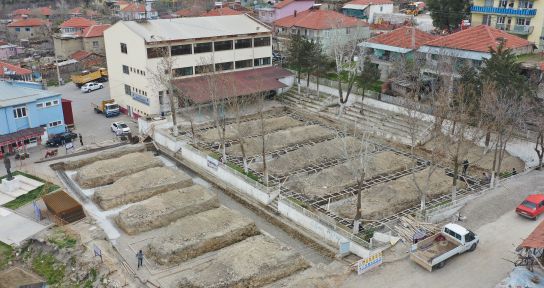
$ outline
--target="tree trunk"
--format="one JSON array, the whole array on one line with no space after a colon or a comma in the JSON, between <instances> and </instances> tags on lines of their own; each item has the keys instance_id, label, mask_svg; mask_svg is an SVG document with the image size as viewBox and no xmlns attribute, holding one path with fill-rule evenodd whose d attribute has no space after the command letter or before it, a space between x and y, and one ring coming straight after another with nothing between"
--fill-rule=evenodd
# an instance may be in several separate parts
<instances>
[{"instance_id":1,"label":"tree trunk","mask_svg":"<svg viewBox=\"0 0 544 288\"><path fill-rule=\"evenodd\" d=\"M458 155L455 155L453 160L454 160L453 178L452 189L452 200L455 200L456 198L456 189L459 176L459 164Z\"/></svg>"},{"instance_id":2,"label":"tree trunk","mask_svg":"<svg viewBox=\"0 0 544 288\"><path fill-rule=\"evenodd\" d=\"M490 186L491 188L494 187L494 184L496 176L496 172L497 156L498 153L497 148L498 142L499 140L497 138L497 141L494 146L494 154L492 168Z\"/></svg>"},{"instance_id":3,"label":"tree trunk","mask_svg":"<svg viewBox=\"0 0 544 288\"><path fill-rule=\"evenodd\" d=\"M363 186L364 176L361 178L357 180L358 184L357 199L356 210L357 208L356 214L354 218L353 229L353 233L357 234L358 232L359 234L361 220L362 216L362 211L361 202Z\"/></svg>"},{"instance_id":4,"label":"tree trunk","mask_svg":"<svg viewBox=\"0 0 544 288\"><path fill-rule=\"evenodd\" d=\"M535 147L534 149L539 159L539 163L537 169L538 170L540 170L542 168L542 164L544 156L544 133L540 131L537 137Z\"/></svg>"},{"instance_id":5,"label":"tree trunk","mask_svg":"<svg viewBox=\"0 0 544 288\"><path fill-rule=\"evenodd\" d=\"M426 194L424 193L423 192L420 198L420 211L423 212L426 210Z\"/></svg>"},{"instance_id":6,"label":"tree trunk","mask_svg":"<svg viewBox=\"0 0 544 288\"><path fill-rule=\"evenodd\" d=\"M301 77L300 73L301 75L300 69L297 73L297 84L298 94L302 93L301 92L300 83L300 75Z\"/></svg>"},{"instance_id":7,"label":"tree trunk","mask_svg":"<svg viewBox=\"0 0 544 288\"><path fill-rule=\"evenodd\" d=\"M176 137L179 135L179 132L177 124L176 108L177 104L177 96L176 98L173 94L173 90L170 88L169 94L171 95L170 104L171 113L172 117L173 127L173 136Z\"/></svg>"},{"instance_id":8,"label":"tree trunk","mask_svg":"<svg viewBox=\"0 0 544 288\"><path fill-rule=\"evenodd\" d=\"M317 84L316 82L317 86L317 97L319 100L320 96L320 93L319 86L320 88L319 83L320 78L318 75L316 80Z\"/></svg>"},{"instance_id":9,"label":"tree trunk","mask_svg":"<svg viewBox=\"0 0 544 288\"><path fill-rule=\"evenodd\" d=\"M364 115L364 102L365 94L365 90L364 86L362 90L361 101L361 105L360 114L363 115Z\"/></svg>"},{"instance_id":10,"label":"tree trunk","mask_svg":"<svg viewBox=\"0 0 544 288\"><path fill-rule=\"evenodd\" d=\"M306 92L308 96L310 93L309 89L310 79L310 73L307 73L307 79Z\"/></svg>"},{"instance_id":11,"label":"tree trunk","mask_svg":"<svg viewBox=\"0 0 544 288\"><path fill-rule=\"evenodd\" d=\"M485 137L485 148L488 148L490 143L491 137L491 132L488 130Z\"/></svg>"}]
</instances>

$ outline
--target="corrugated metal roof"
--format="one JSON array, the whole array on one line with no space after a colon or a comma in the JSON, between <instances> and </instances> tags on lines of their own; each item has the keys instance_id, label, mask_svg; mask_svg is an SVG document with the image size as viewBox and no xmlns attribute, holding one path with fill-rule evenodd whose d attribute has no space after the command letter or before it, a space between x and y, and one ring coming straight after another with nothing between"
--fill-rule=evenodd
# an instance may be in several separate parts
<instances>
[{"instance_id":1,"label":"corrugated metal roof","mask_svg":"<svg viewBox=\"0 0 544 288\"><path fill-rule=\"evenodd\" d=\"M35 89L14 85L9 83L9 81L0 81L0 107L5 107L23 104L35 101L39 99L57 96L60 95L57 93L52 93L45 90Z\"/></svg>"},{"instance_id":2,"label":"corrugated metal roof","mask_svg":"<svg viewBox=\"0 0 544 288\"><path fill-rule=\"evenodd\" d=\"M172 40L194 39L255 33L270 32L267 27L245 15L227 15L229 16L199 17L147 20L142 22L136 21L120 21L114 25L124 25L148 42L156 42ZM106 30L106 34L110 30Z\"/></svg>"}]
</instances>

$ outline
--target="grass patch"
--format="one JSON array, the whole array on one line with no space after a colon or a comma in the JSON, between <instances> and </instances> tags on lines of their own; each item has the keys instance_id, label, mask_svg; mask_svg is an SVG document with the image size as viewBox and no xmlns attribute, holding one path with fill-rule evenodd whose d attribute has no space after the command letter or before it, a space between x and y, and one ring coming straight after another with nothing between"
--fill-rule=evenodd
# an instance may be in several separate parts
<instances>
[{"instance_id":1,"label":"grass patch","mask_svg":"<svg viewBox=\"0 0 544 288\"><path fill-rule=\"evenodd\" d=\"M60 229L57 229L48 239L48 241L56 246L60 249L65 248L70 248L74 247L78 240L70 235L67 235L65 232Z\"/></svg>"},{"instance_id":2,"label":"grass patch","mask_svg":"<svg viewBox=\"0 0 544 288\"><path fill-rule=\"evenodd\" d=\"M44 195L56 190L60 188L60 187L35 176L19 171L15 171L12 175L22 175L35 180L46 183L45 184L23 195L22 195L11 201L1 206L14 210L21 207ZM0 180L5 178L8 176L0 177Z\"/></svg>"},{"instance_id":3,"label":"grass patch","mask_svg":"<svg viewBox=\"0 0 544 288\"><path fill-rule=\"evenodd\" d=\"M234 163L228 162L227 161L227 166L245 175L251 179L255 181L260 182L260 177L252 172L248 170L247 174L246 172L245 174L244 168Z\"/></svg>"},{"instance_id":4,"label":"grass patch","mask_svg":"<svg viewBox=\"0 0 544 288\"><path fill-rule=\"evenodd\" d=\"M32 267L35 272L46 279L48 285L54 285L60 283L63 279L65 274L65 270L66 266L60 263L55 259L53 255L47 253L43 254L40 254L35 257L32 262Z\"/></svg>"},{"instance_id":5,"label":"grass patch","mask_svg":"<svg viewBox=\"0 0 544 288\"><path fill-rule=\"evenodd\" d=\"M367 229L365 229L362 233L361 238L363 238L366 242L370 242L370 239L373 237L375 230L371 228Z\"/></svg>"},{"instance_id":6,"label":"grass patch","mask_svg":"<svg viewBox=\"0 0 544 288\"><path fill-rule=\"evenodd\" d=\"M306 209L308 209L308 204L305 202L296 198L292 197L287 197L290 201Z\"/></svg>"},{"instance_id":7,"label":"grass patch","mask_svg":"<svg viewBox=\"0 0 544 288\"><path fill-rule=\"evenodd\" d=\"M4 269L12 258L13 252L13 247L7 244L0 241L0 270Z\"/></svg>"}]
</instances>

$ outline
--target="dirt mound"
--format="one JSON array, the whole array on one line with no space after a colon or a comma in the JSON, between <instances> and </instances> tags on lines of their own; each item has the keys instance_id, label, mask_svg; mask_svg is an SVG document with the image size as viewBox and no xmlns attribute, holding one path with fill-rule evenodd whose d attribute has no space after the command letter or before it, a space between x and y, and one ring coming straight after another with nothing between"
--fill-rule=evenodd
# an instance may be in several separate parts
<instances>
[{"instance_id":1,"label":"dirt mound","mask_svg":"<svg viewBox=\"0 0 544 288\"><path fill-rule=\"evenodd\" d=\"M314 145L306 145L298 149L280 156L277 158L267 163L269 171L272 175L284 175L296 170L315 164L329 160L346 157L350 158L368 149L369 152L374 151L374 146L364 144L359 140L353 137L349 137L339 138L318 143ZM250 168L258 171L262 171L262 163L253 163Z\"/></svg>"},{"instance_id":2,"label":"dirt mound","mask_svg":"<svg viewBox=\"0 0 544 288\"><path fill-rule=\"evenodd\" d=\"M102 209L107 210L125 204L137 202L151 197L157 194L176 189L184 188L192 185L192 178L184 172L177 169L165 167L153 167L121 178L109 186L97 189L93 195L93 199Z\"/></svg>"},{"instance_id":3,"label":"dirt mound","mask_svg":"<svg viewBox=\"0 0 544 288\"><path fill-rule=\"evenodd\" d=\"M55 163L50 166L54 170L74 170L81 167L88 165L97 161L111 159L120 157L127 154L139 152L143 152L145 150L145 146L142 144L138 144L134 145L125 145L117 148L109 149L92 156L79 159Z\"/></svg>"},{"instance_id":4,"label":"dirt mound","mask_svg":"<svg viewBox=\"0 0 544 288\"><path fill-rule=\"evenodd\" d=\"M182 218L169 225L164 235L154 238L148 246L148 254L158 263L164 265L178 263L211 251L217 250L243 240L259 233L255 224L252 220L231 209L222 206L219 208L210 210Z\"/></svg>"},{"instance_id":5,"label":"dirt mound","mask_svg":"<svg viewBox=\"0 0 544 288\"><path fill-rule=\"evenodd\" d=\"M153 157L152 153L146 152L138 152L125 155L118 158L97 161L78 169L75 179L82 188L92 188L111 184L121 177L133 174L149 168L163 166L163 163L158 158Z\"/></svg>"},{"instance_id":6,"label":"dirt mound","mask_svg":"<svg viewBox=\"0 0 544 288\"><path fill-rule=\"evenodd\" d=\"M260 135L261 129L261 123L260 119L258 120L252 120L245 122L240 123L239 128L237 124L231 124L226 126L225 135L226 139L238 139L238 129L240 130L240 134L244 137ZM280 130L302 125L304 123L288 116L281 116L283 117L270 118L264 119L265 129L265 133L269 133L273 131ZM200 134L200 138L207 142L219 141L220 139L216 128L211 128Z\"/></svg>"},{"instance_id":7,"label":"dirt mound","mask_svg":"<svg viewBox=\"0 0 544 288\"><path fill-rule=\"evenodd\" d=\"M356 158L343 164L331 167L309 176L301 176L295 178L286 185L296 191L303 194L314 197L319 196L323 196L341 191L346 188L357 184L357 176L353 171L362 171L362 165L360 159ZM388 151L369 156L367 166L365 179L371 179L379 175L391 173L408 168L412 164L412 160L406 156L400 155L390 151Z\"/></svg>"},{"instance_id":8,"label":"dirt mound","mask_svg":"<svg viewBox=\"0 0 544 288\"><path fill-rule=\"evenodd\" d=\"M352 272L345 263L338 261L334 261L327 265L320 263L306 270L268 285L264 286L264 288L318 288L341 287L345 280Z\"/></svg>"},{"instance_id":9,"label":"dirt mound","mask_svg":"<svg viewBox=\"0 0 544 288\"><path fill-rule=\"evenodd\" d=\"M184 271L179 278L178 287L212 287L216 288L223 287L237 288L248 287L259 287L272 282L276 280L290 275L301 269L308 267L308 264L303 257L289 248L282 245L274 239L263 235L252 237L226 248L219 250L213 261L201 264L195 267L190 271Z\"/></svg>"},{"instance_id":10,"label":"dirt mound","mask_svg":"<svg viewBox=\"0 0 544 288\"><path fill-rule=\"evenodd\" d=\"M118 225L128 234L134 234L143 232L165 226L178 219L186 216L217 208L220 206L219 201L216 195L200 185L194 185L186 188L170 191L150 198L128 208L120 212L115 219Z\"/></svg>"},{"instance_id":11,"label":"dirt mound","mask_svg":"<svg viewBox=\"0 0 544 288\"><path fill-rule=\"evenodd\" d=\"M336 132L330 129L325 128L318 125L310 125L308 126L301 126L278 131L266 135L265 138L266 151L268 152L287 147L291 145L302 143L307 141L328 138L334 136ZM244 147L247 156L254 156L262 153L262 141L261 136L247 139ZM240 148L240 144L235 144L227 148L227 153L237 156L242 156Z\"/></svg>"},{"instance_id":12,"label":"dirt mound","mask_svg":"<svg viewBox=\"0 0 544 288\"><path fill-rule=\"evenodd\" d=\"M389 182L377 185L369 189L363 191L361 204L363 219L378 220L418 204L419 202L419 194L414 182L414 176L420 188L426 185L426 180L430 168L427 168L412 175L412 174L403 177ZM452 182L452 178L445 174L445 170L441 169L435 170L430 179L427 195L427 200L450 192ZM353 218L356 211L356 197L353 197L346 203L332 209L340 215L344 217Z\"/></svg>"}]
</instances>

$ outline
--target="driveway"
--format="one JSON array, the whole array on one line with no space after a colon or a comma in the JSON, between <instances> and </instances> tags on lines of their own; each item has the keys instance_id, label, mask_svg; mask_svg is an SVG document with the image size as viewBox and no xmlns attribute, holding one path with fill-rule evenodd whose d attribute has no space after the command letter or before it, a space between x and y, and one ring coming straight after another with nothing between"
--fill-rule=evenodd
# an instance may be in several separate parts
<instances>
[{"instance_id":1,"label":"driveway","mask_svg":"<svg viewBox=\"0 0 544 288\"><path fill-rule=\"evenodd\" d=\"M540 222L528 220L520 217L514 213L514 209L527 194L544 191L544 172L533 171L525 175L522 175L472 202L464 209L462 215L467 217L465 223L461 223L474 231L481 239L478 248L473 252L455 257L448 262L444 268L430 273L407 258L393 263L386 264L379 268L366 274L359 276L351 274L343 287L431 287L436 288L445 287L493 287L503 279L513 269L513 264L503 259L515 260L514 250L522 241Z\"/></svg>"}]
</instances>

